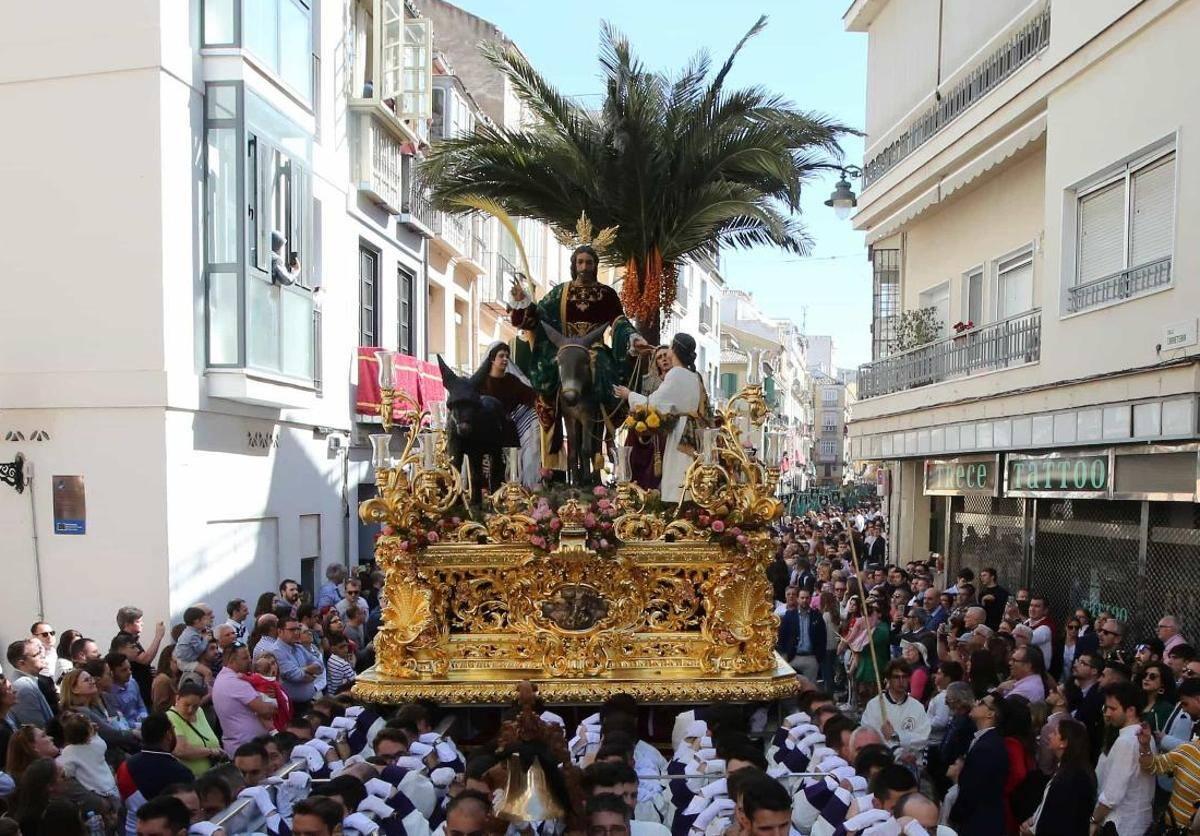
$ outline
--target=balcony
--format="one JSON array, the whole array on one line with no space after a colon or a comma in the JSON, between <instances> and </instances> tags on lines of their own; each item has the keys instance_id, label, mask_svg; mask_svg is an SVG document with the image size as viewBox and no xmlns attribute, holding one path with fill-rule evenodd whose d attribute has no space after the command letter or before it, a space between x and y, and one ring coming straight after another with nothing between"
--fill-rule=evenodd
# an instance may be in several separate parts
<instances>
[{"instance_id":1,"label":"balcony","mask_svg":"<svg viewBox=\"0 0 1200 836\"><path fill-rule=\"evenodd\" d=\"M923 345L858 367L858 399L866 399L980 373L1035 363L1040 359L1041 309L1035 310L977 328L963 334Z\"/></svg>"},{"instance_id":2,"label":"balcony","mask_svg":"<svg viewBox=\"0 0 1200 836\"><path fill-rule=\"evenodd\" d=\"M960 115L996 88L1049 45L1051 9L1048 2L1040 11L956 84L941 95L940 99L915 117L904 131L867 161L863 168L864 188L872 185L936 135Z\"/></svg>"},{"instance_id":3,"label":"balcony","mask_svg":"<svg viewBox=\"0 0 1200 836\"><path fill-rule=\"evenodd\" d=\"M391 214L401 213L403 189L402 164L402 145L389 121L374 108L355 111L356 127L354 149L354 164L356 187Z\"/></svg>"},{"instance_id":4,"label":"balcony","mask_svg":"<svg viewBox=\"0 0 1200 836\"><path fill-rule=\"evenodd\" d=\"M433 209L428 197L418 189L412 187L405 196L399 218L400 222L425 238L433 238L438 214Z\"/></svg>"},{"instance_id":5,"label":"balcony","mask_svg":"<svg viewBox=\"0 0 1200 836\"><path fill-rule=\"evenodd\" d=\"M503 255L497 252L489 253L491 262L490 267L479 280L480 294L480 304L498 314L503 314L507 308L507 289L516 270L515 266Z\"/></svg>"},{"instance_id":6,"label":"balcony","mask_svg":"<svg viewBox=\"0 0 1200 836\"><path fill-rule=\"evenodd\" d=\"M470 247L472 239L472 233L470 220L467 216L442 212L436 212L433 216L432 228L435 235L435 239L455 255L466 257L470 255Z\"/></svg>"},{"instance_id":7,"label":"balcony","mask_svg":"<svg viewBox=\"0 0 1200 836\"><path fill-rule=\"evenodd\" d=\"M706 302L701 304L699 314L699 328L702 333L707 333L713 331L713 305Z\"/></svg>"},{"instance_id":8,"label":"balcony","mask_svg":"<svg viewBox=\"0 0 1200 836\"><path fill-rule=\"evenodd\" d=\"M1067 309L1070 314L1137 296L1170 284L1172 277L1172 260L1169 256L1131 269L1112 274L1090 282L1072 287L1068 289Z\"/></svg>"}]
</instances>

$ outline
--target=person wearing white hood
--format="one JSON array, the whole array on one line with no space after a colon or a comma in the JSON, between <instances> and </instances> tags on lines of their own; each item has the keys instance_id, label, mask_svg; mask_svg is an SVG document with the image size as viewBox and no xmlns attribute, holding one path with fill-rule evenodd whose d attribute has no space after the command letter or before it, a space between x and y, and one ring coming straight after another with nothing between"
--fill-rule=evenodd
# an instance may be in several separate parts
<instances>
[{"instance_id":1,"label":"person wearing white hood","mask_svg":"<svg viewBox=\"0 0 1200 836\"><path fill-rule=\"evenodd\" d=\"M535 408L536 395L529 380L511 360L511 352L508 345L498 341L490 346L480 370L483 374L475 377L481 379L480 394L497 398L504 406L505 412L515 425L520 452L520 480L522 485L528 488L535 488L540 484L541 450L541 436ZM507 473L506 478L512 480L514 475Z\"/></svg>"}]
</instances>

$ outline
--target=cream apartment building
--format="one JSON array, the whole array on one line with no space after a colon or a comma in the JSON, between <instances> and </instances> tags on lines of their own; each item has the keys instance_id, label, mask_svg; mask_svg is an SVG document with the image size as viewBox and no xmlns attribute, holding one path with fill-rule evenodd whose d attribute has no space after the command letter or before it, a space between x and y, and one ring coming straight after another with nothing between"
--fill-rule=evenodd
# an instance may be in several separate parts
<instances>
[{"instance_id":1,"label":"cream apartment building","mask_svg":"<svg viewBox=\"0 0 1200 836\"><path fill-rule=\"evenodd\" d=\"M868 35L867 142L855 226L866 233L874 270L873 361L858 370L858 398L850 428L852 458L879 465L896 556L948 553L950 567L996 565L1006 586L1031 584L1049 594L1055 611L1078 605L1114 611L1142 634L1164 608L1178 613L1190 629L1200 628L1200 601L1182 590L1195 589L1200 545L1195 522L1200 476L1197 467L1199 246L1188 233L1200 216L1200 105L1200 57L1193 45L1200 17L1198 0L855 0L844 15L845 28ZM934 330L921 345L898 344L902 316L932 308Z\"/></svg>"}]
</instances>

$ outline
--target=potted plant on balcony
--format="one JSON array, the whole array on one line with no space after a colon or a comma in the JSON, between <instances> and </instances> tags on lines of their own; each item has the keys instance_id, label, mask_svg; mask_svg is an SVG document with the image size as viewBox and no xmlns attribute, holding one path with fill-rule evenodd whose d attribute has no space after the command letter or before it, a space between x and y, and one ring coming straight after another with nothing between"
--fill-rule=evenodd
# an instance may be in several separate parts
<instances>
[{"instance_id":1,"label":"potted plant on balcony","mask_svg":"<svg viewBox=\"0 0 1200 836\"><path fill-rule=\"evenodd\" d=\"M896 330L896 338L897 352L902 353L927 345L937 340L941 333L942 324L935 306L908 310L901 313ZM934 358L922 356L928 352L918 352L896 361L909 369L903 371L909 379L908 388L927 385L935 381ZM902 366L898 365L895 369L895 373L902 373Z\"/></svg>"}]
</instances>

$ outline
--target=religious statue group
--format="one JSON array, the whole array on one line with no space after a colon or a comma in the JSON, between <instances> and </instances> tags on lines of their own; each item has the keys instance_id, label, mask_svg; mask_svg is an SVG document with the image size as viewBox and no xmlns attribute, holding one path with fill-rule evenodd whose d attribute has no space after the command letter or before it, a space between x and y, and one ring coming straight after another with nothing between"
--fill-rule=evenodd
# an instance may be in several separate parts
<instances>
[{"instance_id":1,"label":"religious statue group","mask_svg":"<svg viewBox=\"0 0 1200 836\"><path fill-rule=\"evenodd\" d=\"M598 255L590 245L576 247L571 256L570 281L555 286L540 301L532 299L516 278L507 292L510 322L522 332L512 345L494 343L478 370L468 379L459 378L443 365L450 414L449 435L460 456L468 450L480 483L493 487L504 479L504 458L485 453L500 446L519 449L519 480L532 489L548 477L580 485L597 484L605 461L616 462L618 444L628 447L629 478L644 488L660 490L664 502L680 502L685 476L698 449L697 433L710 422L711 411L702 375L696 369L696 339L678 332L667 345L650 346L626 315L616 290L597 281ZM618 433L631 407L649 407L662 420L658 426Z\"/></svg>"}]
</instances>

